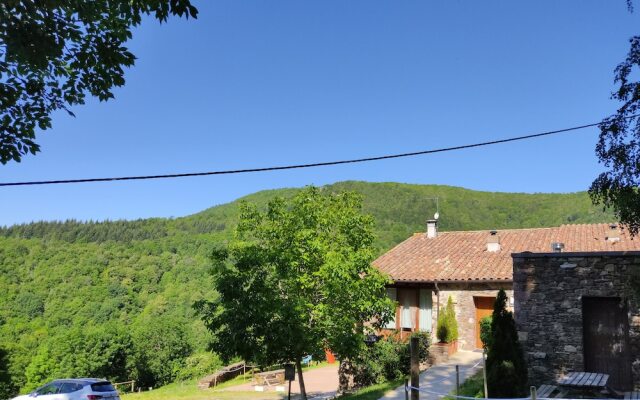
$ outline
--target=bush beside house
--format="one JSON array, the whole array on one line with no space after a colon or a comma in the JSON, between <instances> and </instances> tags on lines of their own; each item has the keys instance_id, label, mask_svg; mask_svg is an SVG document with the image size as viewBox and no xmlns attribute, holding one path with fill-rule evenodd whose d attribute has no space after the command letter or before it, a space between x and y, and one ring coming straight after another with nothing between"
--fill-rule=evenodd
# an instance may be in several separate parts
<instances>
[{"instance_id":1,"label":"bush beside house","mask_svg":"<svg viewBox=\"0 0 640 400\"><path fill-rule=\"evenodd\" d=\"M408 376L410 367L410 341L400 340L399 335L394 334L365 346L357 357L347 360L343 360L340 364L339 370L340 392L346 392L373 385L401 379ZM419 355L420 364L425 364L429 357L430 334L426 332L416 332L410 337L419 337L420 349Z\"/></svg>"},{"instance_id":2,"label":"bush beside house","mask_svg":"<svg viewBox=\"0 0 640 400\"><path fill-rule=\"evenodd\" d=\"M490 346L492 335L491 327L492 321L492 316L488 316L480 319L480 338L482 342L484 351L488 351Z\"/></svg>"},{"instance_id":3,"label":"bush beside house","mask_svg":"<svg viewBox=\"0 0 640 400\"><path fill-rule=\"evenodd\" d=\"M449 356L457 351L458 331L458 326L455 309L452 297L449 296L446 305L439 310L436 327L436 336L439 341L432 346L432 355L431 364L437 364L447 361Z\"/></svg>"}]
</instances>

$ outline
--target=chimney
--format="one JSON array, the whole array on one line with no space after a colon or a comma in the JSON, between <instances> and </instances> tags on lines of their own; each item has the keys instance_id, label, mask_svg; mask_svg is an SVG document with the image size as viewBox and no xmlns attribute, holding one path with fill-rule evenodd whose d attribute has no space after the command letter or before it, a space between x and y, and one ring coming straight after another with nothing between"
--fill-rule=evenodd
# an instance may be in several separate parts
<instances>
[{"instance_id":1,"label":"chimney","mask_svg":"<svg viewBox=\"0 0 640 400\"><path fill-rule=\"evenodd\" d=\"M500 239L498 235L496 230L492 230L491 232L490 230L490 235L487 240L487 251L490 252L497 252L501 250Z\"/></svg>"},{"instance_id":2,"label":"chimney","mask_svg":"<svg viewBox=\"0 0 640 400\"><path fill-rule=\"evenodd\" d=\"M429 219L431 220L427 220L427 238L431 239L432 238L436 238L437 236L437 219Z\"/></svg>"},{"instance_id":3,"label":"chimney","mask_svg":"<svg viewBox=\"0 0 640 400\"><path fill-rule=\"evenodd\" d=\"M610 224L609 227L609 231L606 240L610 242L616 242L620 241L620 230L616 224Z\"/></svg>"},{"instance_id":4,"label":"chimney","mask_svg":"<svg viewBox=\"0 0 640 400\"><path fill-rule=\"evenodd\" d=\"M552 252L556 253L560 253L563 251L564 247L564 243L558 242L552 242L551 245Z\"/></svg>"}]
</instances>

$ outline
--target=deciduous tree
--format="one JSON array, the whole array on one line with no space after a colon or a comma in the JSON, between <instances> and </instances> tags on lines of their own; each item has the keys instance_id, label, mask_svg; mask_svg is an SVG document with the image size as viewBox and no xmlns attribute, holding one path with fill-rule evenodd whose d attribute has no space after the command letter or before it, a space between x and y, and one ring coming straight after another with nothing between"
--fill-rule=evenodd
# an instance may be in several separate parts
<instances>
[{"instance_id":1,"label":"deciduous tree","mask_svg":"<svg viewBox=\"0 0 640 400\"><path fill-rule=\"evenodd\" d=\"M215 252L215 283L220 299L211 303L200 303L206 324L214 333L213 349L228 358L237 356L264 366L288 362L296 362L303 399L306 398L300 360L309 354L321 358L325 349L330 349L341 359L354 356L364 345L365 333L374 326L386 323L391 316L392 304L385 294L385 285L389 280L370 265L374 255L372 227L372 218L361 214L361 197L353 193L329 194L310 186L289 200L278 198L269 203L266 211L260 211L255 205L245 204L241 207L240 219L234 238L227 247Z\"/></svg>"},{"instance_id":2,"label":"deciduous tree","mask_svg":"<svg viewBox=\"0 0 640 400\"><path fill-rule=\"evenodd\" d=\"M125 83L123 68L134 65L135 57L124 44L132 37L131 27L139 25L144 15L151 15L163 23L171 15L197 17L197 9L187 0L10 0L0 2L0 162L4 164L11 160L18 161L27 153L35 154L39 149L36 139L36 129L44 130L51 127L51 114L57 110L65 110L72 115L71 106L84 103L87 93L103 101L113 97L112 89Z\"/></svg>"},{"instance_id":3,"label":"deciduous tree","mask_svg":"<svg viewBox=\"0 0 640 400\"><path fill-rule=\"evenodd\" d=\"M608 169L599 175L590 186L589 192L594 203L611 207L621 223L628 227L629 231L635 235L640 231L640 82L637 78L640 66L640 35L629 38L630 47L625 60L616 67L614 75L614 82L618 86L611 97L622 104L615 114L603 120L600 126L600 134L596 149L597 158ZM627 0L629 11L633 11L633 0Z\"/></svg>"}]
</instances>

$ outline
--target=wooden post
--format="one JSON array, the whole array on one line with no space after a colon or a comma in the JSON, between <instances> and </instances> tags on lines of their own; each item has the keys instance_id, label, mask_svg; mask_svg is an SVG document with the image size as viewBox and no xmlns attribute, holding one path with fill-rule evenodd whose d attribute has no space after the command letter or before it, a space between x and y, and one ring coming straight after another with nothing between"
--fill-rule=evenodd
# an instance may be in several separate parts
<instances>
[{"instance_id":1,"label":"wooden post","mask_svg":"<svg viewBox=\"0 0 640 400\"><path fill-rule=\"evenodd\" d=\"M407 379L405 379L405 400L409 400L409 388L408 390L409 384L409 380Z\"/></svg>"},{"instance_id":2,"label":"wooden post","mask_svg":"<svg viewBox=\"0 0 640 400\"><path fill-rule=\"evenodd\" d=\"M412 337L410 341L410 363L411 385L411 400L419 400L419 392L417 389L419 386L419 339L416 337Z\"/></svg>"},{"instance_id":3,"label":"wooden post","mask_svg":"<svg viewBox=\"0 0 640 400\"><path fill-rule=\"evenodd\" d=\"M488 392L487 377L486 364L486 360L485 356L486 352L484 349L482 355L483 366L483 370L484 390L484 395L485 399L488 398Z\"/></svg>"},{"instance_id":4,"label":"wooden post","mask_svg":"<svg viewBox=\"0 0 640 400\"><path fill-rule=\"evenodd\" d=\"M460 385L459 372L459 365L456 365L456 396L459 396Z\"/></svg>"},{"instance_id":5,"label":"wooden post","mask_svg":"<svg viewBox=\"0 0 640 400\"><path fill-rule=\"evenodd\" d=\"M531 386L530 388L531 394L531 398L532 400L536 400L537 398L537 391L535 386Z\"/></svg>"},{"instance_id":6,"label":"wooden post","mask_svg":"<svg viewBox=\"0 0 640 400\"><path fill-rule=\"evenodd\" d=\"M131 381L131 391L133 394L135 390L134 389L135 381Z\"/></svg>"}]
</instances>

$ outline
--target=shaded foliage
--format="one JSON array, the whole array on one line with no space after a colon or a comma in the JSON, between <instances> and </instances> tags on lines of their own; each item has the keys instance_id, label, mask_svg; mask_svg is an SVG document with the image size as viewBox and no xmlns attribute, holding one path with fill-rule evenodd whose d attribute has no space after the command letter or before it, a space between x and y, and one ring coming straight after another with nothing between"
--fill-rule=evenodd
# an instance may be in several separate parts
<instances>
[{"instance_id":1,"label":"shaded foliage","mask_svg":"<svg viewBox=\"0 0 640 400\"><path fill-rule=\"evenodd\" d=\"M404 378L410 374L410 340L400 340L399 336L395 334L382 339L364 348L354 357L342 362L340 368L341 380L347 380L349 375L353 380L353 386L348 389L356 389ZM416 332L410 337L419 337L419 363L426 363L429 357L430 334L425 332Z\"/></svg>"},{"instance_id":2,"label":"shaded foliage","mask_svg":"<svg viewBox=\"0 0 640 400\"><path fill-rule=\"evenodd\" d=\"M16 0L0 2L0 163L4 164L11 160L18 161L27 153L35 154L40 149L35 139L37 129L44 130L51 127L51 114L57 110L65 110L72 115L70 107L84 103L87 94L104 101L113 98L113 88L125 85L124 68L134 65L135 57L124 45L132 36L132 28L140 24L144 15L150 15L162 22L172 15L196 18L198 10L187 0L145 0L127 1L87 0L37 1Z\"/></svg>"},{"instance_id":3,"label":"shaded foliage","mask_svg":"<svg viewBox=\"0 0 640 400\"><path fill-rule=\"evenodd\" d=\"M481 319L480 324L480 338L482 342L484 351L488 351L491 346L492 334L491 328L492 322L492 316L488 316Z\"/></svg>"},{"instance_id":4,"label":"shaded foliage","mask_svg":"<svg viewBox=\"0 0 640 400\"><path fill-rule=\"evenodd\" d=\"M589 193L594 203L603 205L612 208L618 220L627 227L632 234L640 233L640 193L638 189L640 185L640 82L637 78L640 71L640 36L635 35L629 39L630 46L626 58L616 68L614 72L614 82L617 88L610 96L621 104L615 114L603 120L599 127L600 131L599 139L596 148L596 154L599 160L608 169L596 178L590 186ZM629 11L633 12L633 0L627 0Z\"/></svg>"},{"instance_id":5,"label":"shaded foliage","mask_svg":"<svg viewBox=\"0 0 640 400\"><path fill-rule=\"evenodd\" d=\"M489 397L498 398L526 397L528 375L523 353L519 342L512 312L506 310L507 296L505 291L501 289L498 294L495 303L491 323L491 337L486 362L488 391Z\"/></svg>"}]
</instances>

